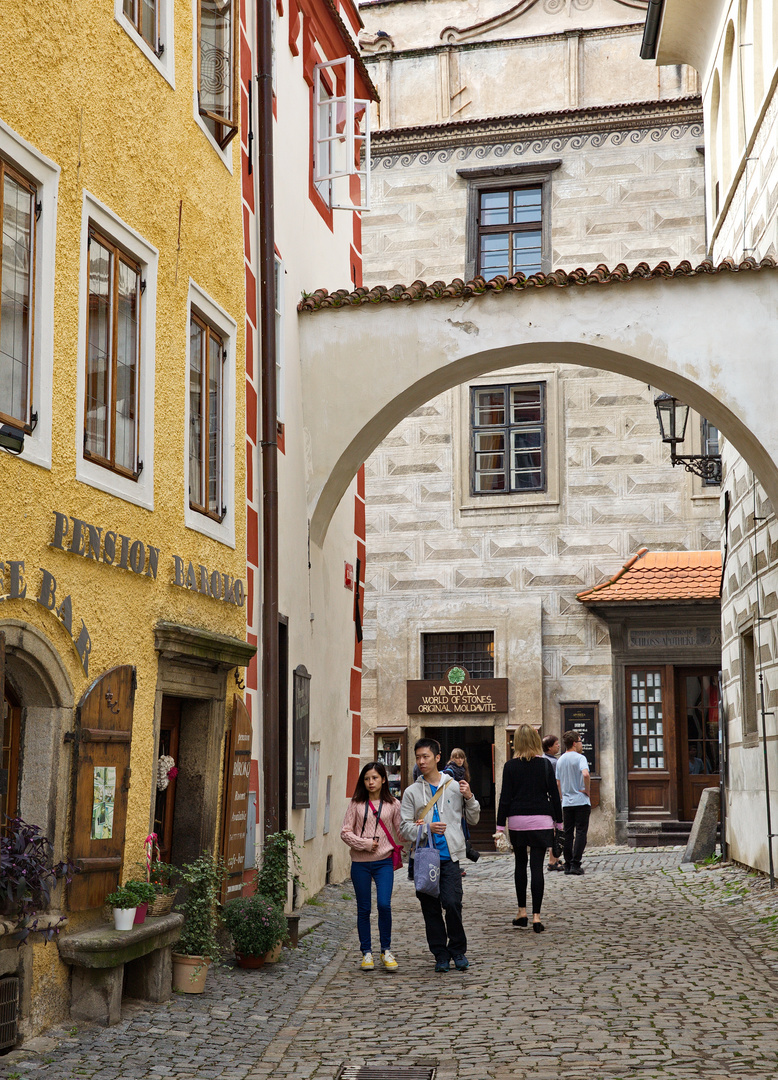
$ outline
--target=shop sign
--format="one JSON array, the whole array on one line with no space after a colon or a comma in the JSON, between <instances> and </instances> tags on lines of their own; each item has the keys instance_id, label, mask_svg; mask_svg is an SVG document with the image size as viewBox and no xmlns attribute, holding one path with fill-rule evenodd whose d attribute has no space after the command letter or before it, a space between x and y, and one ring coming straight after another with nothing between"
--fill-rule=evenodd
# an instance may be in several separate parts
<instances>
[{"instance_id":1,"label":"shop sign","mask_svg":"<svg viewBox=\"0 0 778 1080\"><path fill-rule=\"evenodd\" d=\"M293 674L293 775L292 808L310 808L309 738L310 734L310 683L311 677L304 665L298 665Z\"/></svg>"},{"instance_id":2,"label":"shop sign","mask_svg":"<svg viewBox=\"0 0 778 1080\"><path fill-rule=\"evenodd\" d=\"M684 627L686 628L629 629L628 644L630 648L649 648L656 649L689 647L694 648L721 648L721 632L719 628L711 627Z\"/></svg>"},{"instance_id":3,"label":"shop sign","mask_svg":"<svg viewBox=\"0 0 778 1080\"><path fill-rule=\"evenodd\" d=\"M508 678L472 680L467 670L460 666L453 666L441 680L407 680L407 712L412 715L429 714L453 714L506 713L508 709Z\"/></svg>"},{"instance_id":4,"label":"shop sign","mask_svg":"<svg viewBox=\"0 0 778 1080\"><path fill-rule=\"evenodd\" d=\"M91 638L82 618L80 629L74 630L72 599L70 595L62 597L57 591L57 580L51 572L41 566L40 571L42 575L36 602L48 610L53 612L70 635L85 673L88 677L89 657L91 650ZM24 560L11 560L7 563L0 561L0 602L27 598L28 586Z\"/></svg>"},{"instance_id":5,"label":"shop sign","mask_svg":"<svg viewBox=\"0 0 778 1080\"><path fill-rule=\"evenodd\" d=\"M599 702L580 702L576 703L560 703L562 724L562 732L574 730L580 734L583 744L581 753L586 757L591 775L599 775L598 763L599 753L598 739L599 735L598 713L599 709Z\"/></svg>"},{"instance_id":6,"label":"shop sign","mask_svg":"<svg viewBox=\"0 0 778 1080\"><path fill-rule=\"evenodd\" d=\"M252 742L252 725L251 718L243 701L236 694L233 699L233 721L226 758L226 784L222 852L226 868L226 879L222 901L241 895L246 855L246 837L248 822L249 790Z\"/></svg>"}]
</instances>

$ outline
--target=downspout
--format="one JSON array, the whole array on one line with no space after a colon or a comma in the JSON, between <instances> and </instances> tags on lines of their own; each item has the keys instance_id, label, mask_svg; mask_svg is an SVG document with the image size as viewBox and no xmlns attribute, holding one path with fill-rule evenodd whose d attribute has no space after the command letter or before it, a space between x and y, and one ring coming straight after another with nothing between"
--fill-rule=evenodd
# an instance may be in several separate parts
<instances>
[{"instance_id":1,"label":"downspout","mask_svg":"<svg viewBox=\"0 0 778 1080\"><path fill-rule=\"evenodd\" d=\"M278 604L278 518L275 285L272 42L272 0L259 0L257 7L257 28L258 146L257 151L259 214L259 321L261 386L260 407L262 467L262 605L261 625L263 764L264 781L263 828L265 837L279 829L279 707Z\"/></svg>"},{"instance_id":2,"label":"downspout","mask_svg":"<svg viewBox=\"0 0 778 1080\"><path fill-rule=\"evenodd\" d=\"M656 59L656 53L663 6L665 0L649 0L649 5L646 12L646 18L640 52L640 58L645 59Z\"/></svg>"}]
</instances>

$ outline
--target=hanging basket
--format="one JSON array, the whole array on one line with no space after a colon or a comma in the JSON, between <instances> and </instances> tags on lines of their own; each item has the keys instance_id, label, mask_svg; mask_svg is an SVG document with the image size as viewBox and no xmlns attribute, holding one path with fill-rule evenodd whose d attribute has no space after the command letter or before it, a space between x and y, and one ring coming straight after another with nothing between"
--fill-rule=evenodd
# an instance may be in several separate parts
<instances>
[{"instance_id":1,"label":"hanging basket","mask_svg":"<svg viewBox=\"0 0 778 1080\"><path fill-rule=\"evenodd\" d=\"M176 894L174 893L163 893L156 896L153 902L149 904L147 915L154 917L166 915L171 913L175 900Z\"/></svg>"}]
</instances>

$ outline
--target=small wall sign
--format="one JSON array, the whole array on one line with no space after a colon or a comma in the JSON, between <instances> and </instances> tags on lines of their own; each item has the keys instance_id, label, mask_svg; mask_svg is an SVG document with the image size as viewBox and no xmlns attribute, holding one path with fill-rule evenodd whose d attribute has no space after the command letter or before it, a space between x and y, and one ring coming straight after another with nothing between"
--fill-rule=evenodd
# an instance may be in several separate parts
<instances>
[{"instance_id":1,"label":"small wall sign","mask_svg":"<svg viewBox=\"0 0 778 1080\"><path fill-rule=\"evenodd\" d=\"M508 679L472 679L466 669L460 666L451 667L444 678L435 680L407 680L407 713L413 715L436 714L489 714L504 713L508 711Z\"/></svg>"},{"instance_id":2,"label":"small wall sign","mask_svg":"<svg viewBox=\"0 0 778 1080\"><path fill-rule=\"evenodd\" d=\"M560 703L562 724L562 733L571 730L579 732L583 741L582 753L587 758L590 774L599 776L599 702L579 702L575 703Z\"/></svg>"}]
</instances>

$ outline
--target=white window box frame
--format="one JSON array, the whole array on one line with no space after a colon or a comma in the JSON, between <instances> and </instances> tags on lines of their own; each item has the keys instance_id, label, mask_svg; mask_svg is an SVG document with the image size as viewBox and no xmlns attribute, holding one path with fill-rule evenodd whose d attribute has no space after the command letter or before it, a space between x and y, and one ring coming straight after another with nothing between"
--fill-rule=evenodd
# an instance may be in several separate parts
<instances>
[{"instance_id":1,"label":"white window box frame","mask_svg":"<svg viewBox=\"0 0 778 1080\"><path fill-rule=\"evenodd\" d=\"M160 7L158 16L159 42L164 48L161 58L139 33L123 12L123 0L114 0L114 13L116 21L128 35L162 77L175 89L174 27L173 0L159 0Z\"/></svg>"},{"instance_id":2,"label":"white window box frame","mask_svg":"<svg viewBox=\"0 0 778 1080\"><path fill-rule=\"evenodd\" d=\"M517 509L558 516L560 510L561 490L560 468L562 456L563 420L558 373L556 369L532 365L493 372L461 385L454 390L453 419L454 507L457 526L505 523L505 517L514 518ZM471 493L471 391L472 387L544 382L546 389L546 490L539 491L496 493L475 495Z\"/></svg>"},{"instance_id":3,"label":"white window box frame","mask_svg":"<svg viewBox=\"0 0 778 1080\"><path fill-rule=\"evenodd\" d=\"M76 444L76 478L83 483L149 510L154 510L154 427L156 303L159 251L90 193L83 192L80 250L77 367ZM140 372L138 398L138 460L143 462L143 468L136 481L96 463L84 454L85 399L86 393L86 336L89 266L88 238L90 222L140 264L142 278L146 283L141 302Z\"/></svg>"},{"instance_id":4,"label":"white window box frame","mask_svg":"<svg viewBox=\"0 0 778 1080\"><path fill-rule=\"evenodd\" d=\"M235 452L237 425L236 410L236 356L237 323L215 300L190 278L187 311L185 368L183 384L185 388L183 475L184 518L186 527L211 538L231 548L235 548L235 520L237 497L235 487ZM192 310L222 336L227 356L223 365L222 499L225 510L224 519L218 521L190 507L189 484L189 453L190 407L189 401L190 339L189 329Z\"/></svg>"},{"instance_id":5,"label":"white window box frame","mask_svg":"<svg viewBox=\"0 0 778 1080\"><path fill-rule=\"evenodd\" d=\"M36 229L34 323L32 367L32 410L38 414L38 422L32 433L25 435L21 460L50 470L52 463L52 438L55 270L56 258L56 228L60 166L42 154L0 119L0 153L36 185L41 210Z\"/></svg>"}]
</instances>

